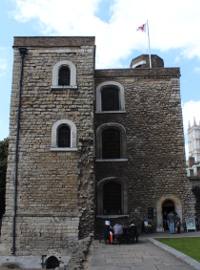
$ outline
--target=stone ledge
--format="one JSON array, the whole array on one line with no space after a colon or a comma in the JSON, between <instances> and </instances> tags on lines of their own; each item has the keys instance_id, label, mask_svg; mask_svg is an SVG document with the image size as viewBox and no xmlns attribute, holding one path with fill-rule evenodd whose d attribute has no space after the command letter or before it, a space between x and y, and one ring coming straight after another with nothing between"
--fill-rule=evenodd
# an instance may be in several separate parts
<instances>
[{"instance_id":1,"label":"stone ledge","mask_svg":"<svg viewBox=\"0 0 200 270\"><path fill-rule=\"evenodd\" d=\"M126 162L129 160L125 158L120 158L122 159L97 159L94 161L99 162Z\"/></svg>"}]
</instances>

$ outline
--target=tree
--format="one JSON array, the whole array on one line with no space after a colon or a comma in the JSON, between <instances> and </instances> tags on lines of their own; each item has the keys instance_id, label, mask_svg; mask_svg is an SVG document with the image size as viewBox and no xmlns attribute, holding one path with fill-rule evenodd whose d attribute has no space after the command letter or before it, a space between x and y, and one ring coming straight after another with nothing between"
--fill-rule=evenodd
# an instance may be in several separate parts
<instances>
[{"instance_id":1,"label":"tree","mask_svg":"<svg viewBox=\"0 0 200 270\"><path fill-rule=\"evenodd\" d=\"M6 181L6 177L7 163L8 149L8 145L9 141L8 138L6 138L2 141L0 141L0 219L1 219L5 211L5 197Z\"/></svg>"}]
</instances>

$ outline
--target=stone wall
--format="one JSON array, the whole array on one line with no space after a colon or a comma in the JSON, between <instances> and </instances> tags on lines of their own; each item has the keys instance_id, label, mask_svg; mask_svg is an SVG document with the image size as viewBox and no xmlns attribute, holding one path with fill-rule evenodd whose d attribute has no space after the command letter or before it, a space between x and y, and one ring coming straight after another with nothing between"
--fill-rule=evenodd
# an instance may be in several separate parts
<instances>
[{"instance_id":1,"label":"stone wall","mask_svg":"<svg viewBox=\"0 0 200 270\"><path fill-rule=\"evenodd\" d=\"M105 123L118 123L124 126L126 133L126 153L128 162L96 162L95 167L96 179L97 185L100 180L115 176L123 179L127 182L128 188L128 213L129 217L124 217L123 223L127 223L133 221L141 228L142 220L147 219L147 211L148 207L154 207L154 228L158 227L157 212L158 208L157 203L162 196L169 198L177 198L181 201L182 209L182 218L184 221L186 216L195 214L194 206L195 202L186 177L184 143L180 95L179 76L180 76L179 69L169 69L161 68L157 69L101 70L95 70L95 84L96 88L100 83L107 81L114 81L123 85L125 94L125 109L126 113L100 113L95 116L95 129ZM100 228L97 223L104 223L100 220L96 220L96 228ZM118 219L113 219L109 216L111 223L115 223Z\"/></svg>"},{"instance_id":2,"label":"stone wall","mask_svg":"<svg viewBox=\"0 0 200 270\"><path fill-rule=\"evenodd\" d=\"M50 38L46 39L40 38L23 38L16 37L14 43L14 60L10 120L9 152L7 176L6 212L4 216L2 230L2 241L7 245L7 253L10 253L12 238L12 225L14 198L15 146L16 140L17 110L19 94L19 85L21 66L18 47L27 47L23 70L23 82L21 100L20 131L19 142L17 201L16 232L16 255L27 255L32 254L36 255L47 254L49 250L57 250L62 256L67 254L70 256L76 252L76 247L79 238L86 238L94 229L94 185L93 142L94 138L93 123L94 114L93 107L94 81L93 77L94 65L94 38ZM73 122L77 128L77 151L51 151L51 139L52 127L55 122L62 119L67 119ZM63 59L72 62L76 68L76 81L77 89L72 88L62 89L52 89L52 70L54 65Z\"/></svg>"}]
</instances>

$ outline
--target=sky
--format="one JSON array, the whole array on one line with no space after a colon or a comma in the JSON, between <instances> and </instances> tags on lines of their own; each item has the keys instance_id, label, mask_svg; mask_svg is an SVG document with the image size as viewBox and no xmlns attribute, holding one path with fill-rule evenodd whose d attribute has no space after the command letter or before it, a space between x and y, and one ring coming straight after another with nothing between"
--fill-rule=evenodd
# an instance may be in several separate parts
<instances>
[{"instance_id":1,"label":"sky","mask_svg":"<svg viewBox=\"0 0 200 270\"><path fill-rule=\"evenodd\" d=\"M186 158L188 158L188 141L187 136L188 120L193 126L194 116L198 125L200 118L200 34L199 30L200 20L200 0L170 0L166 1L154 0L83 0L5 0L0 3L0 108L0 141L9 136L9 119L13 57L13 41L15 36L95 36L96 50L96 68L129 68L131 60L140 55L149 53L148 40L148 34L135 30L140 26L148 21L149 25L149 31L151 54L156 54L164 60L165 67L180 67L181 76L180 80L181 102L183 118Z\"/></svg>"}]
</instances>

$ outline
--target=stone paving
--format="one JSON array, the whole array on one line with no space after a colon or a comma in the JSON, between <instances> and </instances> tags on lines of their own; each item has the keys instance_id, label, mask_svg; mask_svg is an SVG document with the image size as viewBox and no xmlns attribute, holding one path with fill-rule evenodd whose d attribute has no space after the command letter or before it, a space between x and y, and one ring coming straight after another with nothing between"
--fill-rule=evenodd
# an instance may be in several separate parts
<instances>
[{"instance_id":1,"label":"stone paving","mask_svg":"<svg viewBox=\"0 0 200 270\"><path fill-rule=\"evenodd\" d=\"M162 244L154 239L154 237L193 237L200 236L200 232L195 232L193 233L185 233L178 235L177 234L173 235L162 233L143 235L139 238L139 242L132 244L123 244L119 245L117 244L109 245L111 244L105 245L104 242L99 243L98 239L93 242L93 249L91 255L89 259L88 267L85 269L92 270L105 270L103 269L112 270L177 270L183 270L200 269L200 263L177 251L167 246Z\"/></svg>"}]
</instances>

